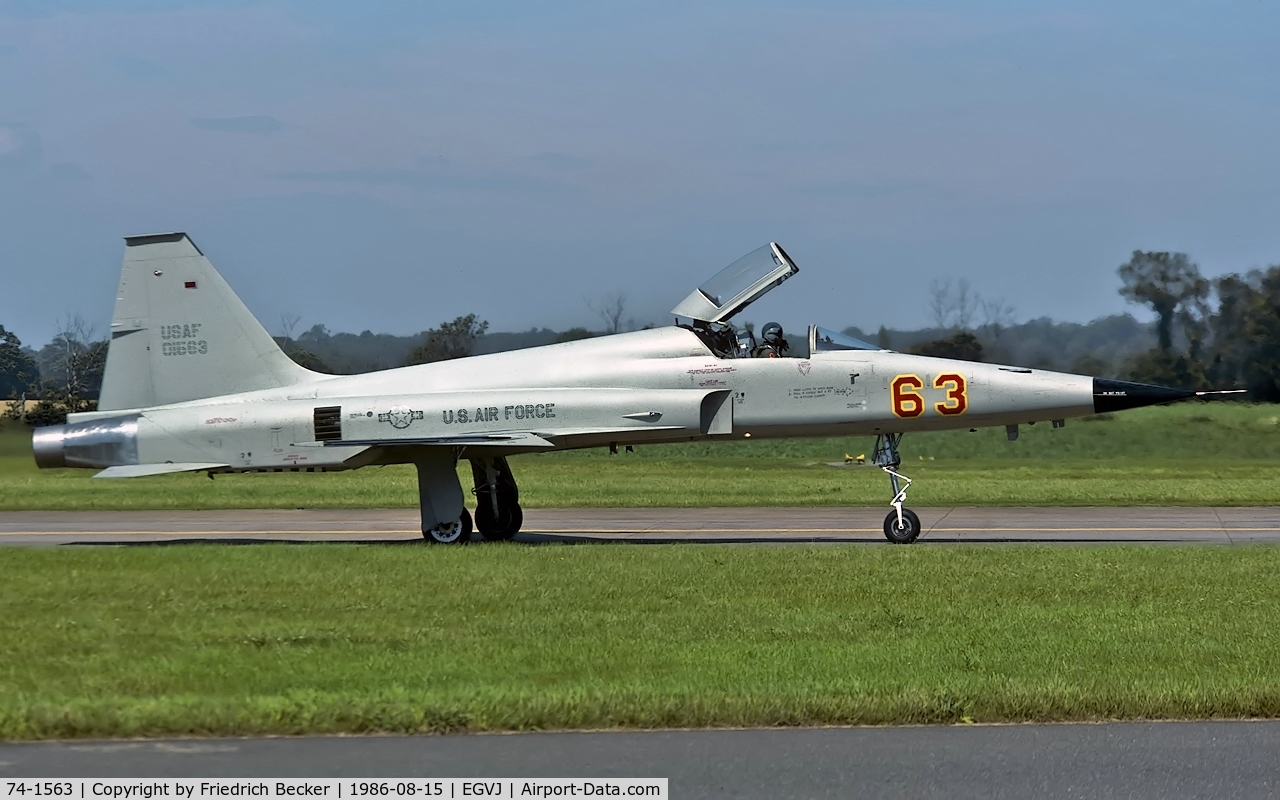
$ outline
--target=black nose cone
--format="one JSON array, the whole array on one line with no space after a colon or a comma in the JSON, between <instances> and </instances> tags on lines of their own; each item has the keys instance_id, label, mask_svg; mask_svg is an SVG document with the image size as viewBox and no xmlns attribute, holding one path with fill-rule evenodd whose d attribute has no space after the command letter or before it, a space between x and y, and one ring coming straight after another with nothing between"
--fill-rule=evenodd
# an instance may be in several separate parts
<instances>
[{"instance_id":1,"label":"black nose cone","mask_svg":"<svg viewBox=\"0 0 1280 800\"><path fill-rule=\"evenodd\" d=\"M1196 391L1140 383L1098 378L1093 378L1093 389L1095 413L1110 412L1186 399L1196 395Z\"/></svg>"}]
</instances>

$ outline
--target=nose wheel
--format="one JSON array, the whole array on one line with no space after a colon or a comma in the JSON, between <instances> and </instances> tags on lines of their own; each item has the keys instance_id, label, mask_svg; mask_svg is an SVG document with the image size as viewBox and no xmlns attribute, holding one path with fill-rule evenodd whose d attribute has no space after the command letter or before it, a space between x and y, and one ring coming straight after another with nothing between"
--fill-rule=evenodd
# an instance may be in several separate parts
<instances>
[{"instance_id":1,"label":"nose wheel","mask_svg":"<svg viewBox=\"0 0 1280 800\"><path fill-rule=\"evenodd\" d=\"M888 540L895 544L910 544L917 539L921 531L921 524L917 515L909 509L896 509L888 514L884 522L884 532Z\"/></svg>"},{"instance_id":2,"label":"nose wheel","mask_svg":"<svg viewBox=\"0 0 1280 800\"><path fill-rule=\"evenodd\" d=\"M893 544L909 544L915 542L922 530L920 520L914 512L904 507L907 491L912 483L911 479L897 471L901 461L898 449L902 434L898 433L878 434L872 461L889 476L894 495L890 505L894 508L885 519L884 530L887 539Z\"/></svg>"}]
</instances>

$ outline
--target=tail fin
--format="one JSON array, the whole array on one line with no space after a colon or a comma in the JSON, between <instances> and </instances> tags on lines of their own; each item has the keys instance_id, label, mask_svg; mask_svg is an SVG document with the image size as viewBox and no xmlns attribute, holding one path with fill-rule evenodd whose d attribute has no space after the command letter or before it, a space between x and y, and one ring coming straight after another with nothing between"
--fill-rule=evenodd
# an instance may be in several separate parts
<instances>
[{"instance_id":1,"label":"tail fin","mask_svg":"<svg viewBox=\"0 0 1280 800\"><path fill-rule=\"evenodd\" d=\"M126 248L111 328L111 336L99 403L99 410L133 409L247 391L293 385L319 377L288 358L185 233L126 237Z\"/></svg>"}]
</instances>

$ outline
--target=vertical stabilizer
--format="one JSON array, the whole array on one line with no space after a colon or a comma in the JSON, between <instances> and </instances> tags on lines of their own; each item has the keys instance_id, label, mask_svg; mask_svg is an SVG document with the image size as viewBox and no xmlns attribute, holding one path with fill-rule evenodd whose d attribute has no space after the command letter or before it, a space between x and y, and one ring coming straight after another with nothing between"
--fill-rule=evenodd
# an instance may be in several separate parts
<instances>
[{"instance_id":1,"label":"vertical stabilizer","mask_svg":"<svg viewBox=\"0 0 1280 800\"><path fill-rule=\"evenodd\" d=\"M132 409L296 384L320 377L290 360L185 233L127 237L125 254L111 328L111 336L99 404L99 410Z\"/></svg>"}]
</instances>

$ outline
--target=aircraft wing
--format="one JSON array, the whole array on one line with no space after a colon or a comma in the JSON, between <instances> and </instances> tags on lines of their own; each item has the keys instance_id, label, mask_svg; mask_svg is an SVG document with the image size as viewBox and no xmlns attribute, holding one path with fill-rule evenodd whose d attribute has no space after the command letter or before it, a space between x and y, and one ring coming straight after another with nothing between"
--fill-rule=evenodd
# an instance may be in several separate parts
<instances>
[{"instance_id":1,"label":"aircraft wing","mask_svg":"<svg viewBox=\"0 0 1280 800\"><path fill-rule=\"evenodd\" d=\"M226 468L231 465L224 463L202 463L175 463L141 464L109 467L95 474L93 478L124 478L141 477L174 473Z\"/></svg>"},{"instance_id":2,"label":"aircraft wing","mask_svg":"<svg viewBox=\"0 0 1280 800\"><path fill-rule=\"evenodd\" d=\"M512 447L553 449L556 445L546 437L558 437L633 433L638 429L633 426L621 427L593 427L565 428L539 432L529 431L432 437L385 439L331 440L319 444L328 447L401 447L405 446L478 447ZM680 426L649 426L643 429L649 431L681 430Z\"/></svg>"},{"instance_id":3,"label":"aircraft wing","mask_svg":"<svg viewBox=\"0 0 1280 800\"><path fill-rule=\"evenodd\" d=\"M631 443L648 439L666 439L684 432L691 436L732 434L732 403L729 389L700 387L695 389L663 389L571 388L429 393L410 398L335 398L332 405L314 409L315 442L295 442L297 448L367 448L393 452L405 448L472 448L491 452L548 450L589 441L604 444L619 440ZM518 398L505 396L518 390Z\"/></svg>"},{"instance_id":4,"label":"aircraft wing","mask_svg":"<svg viewBox=\"0 0 1280 800\"><path fill-rule=\"evenodd\" d=\"M323 446L348 447L454 446L465 446L469 447L484 446L553 448L555 444L532 432L504 432L502 433L458 435L454 436L386 439L331 440L323 442Z\"/></svg>"}]
</instances>

